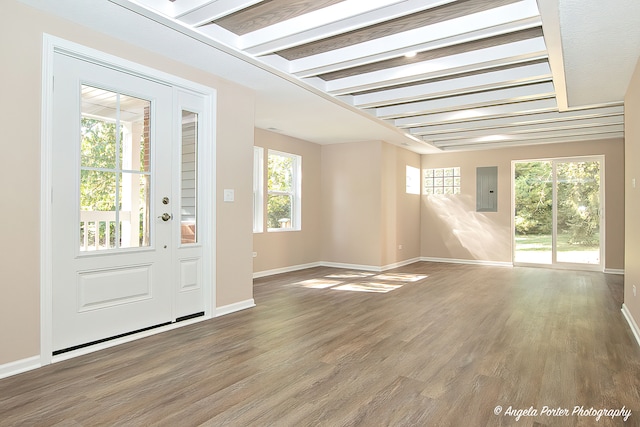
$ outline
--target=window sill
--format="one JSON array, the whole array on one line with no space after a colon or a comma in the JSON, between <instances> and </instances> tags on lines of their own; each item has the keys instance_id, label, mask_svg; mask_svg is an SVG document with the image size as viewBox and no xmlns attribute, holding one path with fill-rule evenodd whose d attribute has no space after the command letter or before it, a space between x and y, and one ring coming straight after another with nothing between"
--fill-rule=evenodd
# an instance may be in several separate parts
<instances>
[{"instance_id":1,"label":"window sill","mask_svg":"<svg viewBox=\"0 0 640 427\"><path fill-rule=\"evenodd\" d=\"M297 228L271 228L267 229L267 232L273 232L277 233L288 232L292 232L301 231L301 229Z\"/></svg>"}]
</instances>

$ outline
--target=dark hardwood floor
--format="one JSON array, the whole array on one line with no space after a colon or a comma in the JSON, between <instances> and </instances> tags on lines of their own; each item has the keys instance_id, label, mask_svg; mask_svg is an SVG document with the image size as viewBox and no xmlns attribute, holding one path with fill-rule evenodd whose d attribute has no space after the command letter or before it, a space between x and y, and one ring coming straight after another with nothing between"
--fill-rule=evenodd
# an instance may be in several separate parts
<instances>
[{"instance_id":1,"label":"dark hardwood floor","mask_svg":"<svg viewBox=\"0 0 640 427\"><path fill-rule=\"evenodd\" d=\"M141 426L353 426L640 426L640 349L621 313L623 277L598 273L426 263L422 262L381 274L326 268L317 268L255 280L256 307L0 380L0 426L91 426L114 425ZM624 408L633 412L625 423L620 416L571 415L576 405L595 410ZM544 407L570 411L567 416L540 415ZM537 410L539 415L516 418L516 410Z\"/></svg>"}]
</instances>

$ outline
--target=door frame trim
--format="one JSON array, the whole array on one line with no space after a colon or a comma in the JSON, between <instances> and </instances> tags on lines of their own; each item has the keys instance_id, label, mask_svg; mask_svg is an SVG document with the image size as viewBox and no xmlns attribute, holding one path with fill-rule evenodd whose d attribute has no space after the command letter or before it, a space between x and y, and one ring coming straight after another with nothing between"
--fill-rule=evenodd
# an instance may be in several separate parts
<instances>
[{"instance_id":1,"label":"door frame trim","mask_svg":"<svg viewBox=\"0 0 640 427\"><path fill-rule=\"evenodd\" d=\"M215 317L216 297L216 151L216 102L217 90L116 56L44 33L42 53L42 78L40 178L40 366L45 365L171 329L206 320ZM202 164L209 166L203 170L202 192L208 196L204 203L205 214L202 219L203 271L204 300L205 316L181 322L67 353L62 356L52 357L52 323L53 303L52 292L53 286L52 273L53 269L52 206L53 165L52 161L53 145L53 92L54 86L53 61L56 54L62 54L120 71L170 86L196 93L205 97L205 114L209 117L202 143Z\"/></svg>"},{"instance_id":2,"label":"door frame trim","mask_svg":"<svg viewBox=\"0 0 640 427\"><path fill-rule=\"evenodd\" d=\"M606 182L606 156L603 154L551 157L511 160L511 167L510 185L511 189L511 231L512 263L514 266L535 267L539 267L563 270L570 270L593 271L604 272L606 269L606 194L605 190ZM553 193L554 200L553 205L553 229L552 236L554 241L552 245L552 264L543 264L519 262L515 262L515 254L516 250L515 243L515 163L537 162L538 161L547 161L552 162L554 181L555 182L556 162L589 161L600 161L600 264L594 264L564 263L558 263L556 259L556 242L557 214L556 187L554 184Z\"/></svg>"}]
</instances>

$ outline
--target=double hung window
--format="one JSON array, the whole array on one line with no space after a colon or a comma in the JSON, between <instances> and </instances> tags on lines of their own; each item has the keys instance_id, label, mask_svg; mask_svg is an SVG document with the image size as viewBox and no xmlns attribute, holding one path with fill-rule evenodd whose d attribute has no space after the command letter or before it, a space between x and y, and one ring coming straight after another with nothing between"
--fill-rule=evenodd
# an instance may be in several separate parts
<instances>
[{"instance_id":1,"label":"double hung window","mask_svg":"<svg viewBox=\"0 0 640 427\"><path fill-rule=\"evenodd\" d=\"M293 231L301 229L301 156L274 150L267 150L266 167L267 171L266 176L267 182L265 187L264 180L265 156L263 147L254 147L254 161L253 204L254 208L253 223L253 231L257 233L262 232L266 221L267 231Z\"/></svg>"}]
</instances>

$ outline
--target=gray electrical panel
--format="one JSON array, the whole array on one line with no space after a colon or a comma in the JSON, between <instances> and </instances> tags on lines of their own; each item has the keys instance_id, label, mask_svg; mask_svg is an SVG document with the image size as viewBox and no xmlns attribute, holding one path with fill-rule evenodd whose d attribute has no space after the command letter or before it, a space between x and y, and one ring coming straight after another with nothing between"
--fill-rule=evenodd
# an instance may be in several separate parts
<instances>
[{"instance_id":1,"label":"gray electrical panel","mask_svg":"<svg viewBox=\"0 0 640 427\"><path fill-rule=\"evenodd\" d=\"M476 184L477 188L476 203L476 212L497 212L497 166L492 167L478 167L476 170Z\"/></svg>"}]
</instances>

